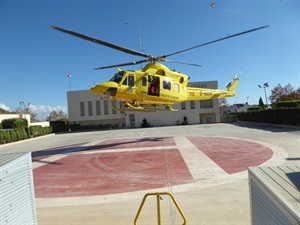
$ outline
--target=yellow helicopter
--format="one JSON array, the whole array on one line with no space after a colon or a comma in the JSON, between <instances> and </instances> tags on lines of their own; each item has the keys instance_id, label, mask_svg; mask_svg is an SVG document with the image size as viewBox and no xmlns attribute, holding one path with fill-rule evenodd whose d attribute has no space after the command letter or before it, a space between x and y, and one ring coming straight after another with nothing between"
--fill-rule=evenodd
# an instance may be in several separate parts
<instances>
[{"instance_id":1,"label":"yellow helicopter","mask_svg":"<svg viewBox=\"0 0 300 225\"><path fill-rule=\"evenodd\" d=\"M239 82L238 76L235 76L227 85L227 90L188 87L188 81L190 77L188 75L171 70L159 62L168 62L184 64L195 66L200 66L202 65L174 61L166 59L167 57L220 41L266 28L269 26L264 26L231 35L192 47L169 54L156 57L137 51L126 48L98 39L84 35L79 33L55 26L51 26L52 28L71 35L99 44L133 55L146 58L142 60L96 68L94 69L97 70L117 67L118 70L110 80L96 85L91 88L91 93L98 94L103 97L110 98L112 102L117 101L125 102L121 108L117 108L112 105L113 109L124 111L128 110L135 111L141 111L154 112L159 109L163 110L178 111L172 108L172 105L186 101L197 100L203 100L219 98L232 97L236 95L235 90ZM141 64L148 63L143 69L134 71L128 70L122 70L118 67Z\"/></svg>"}]
</instances>

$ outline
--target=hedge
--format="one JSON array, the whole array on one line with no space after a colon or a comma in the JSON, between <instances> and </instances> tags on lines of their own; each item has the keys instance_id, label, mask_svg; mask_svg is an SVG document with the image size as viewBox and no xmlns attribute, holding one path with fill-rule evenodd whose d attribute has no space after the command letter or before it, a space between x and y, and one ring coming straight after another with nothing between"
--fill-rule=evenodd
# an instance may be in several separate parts
<instances>
[{"instance_id":1,"label":"hedge","mask_svg":"<svg viewBox=\"0 0 300 225\"><path fill-rule=\"evenodd\" d=\"M7 130L0 129L0 145L3 144L14 142L30 138L31 137L35 137L44 135L52 133L52 127L30 126L32 127L26 128L5 129Z\"/></svg>"},{"instance_id":2,"label":"hedge","mask_svg":"<svg viewBox=\"0 0 300 225\"><path fill-rule=\"evenodd\" d=\"M281 101L274 103L275 108L300 108L300 100L291 100L287 101Z\"/></svg>"},{"instance_id":3,"label":"hedge","mask_svg":"<svg viewBox=\"0 0 300 225\"><path fill-rule=\"evenodd\" d=\"M265 123L276 124L285 125L300 126L300 108L280 108L276 109L271 109L258 111L246 112L238 113L237 116L239 121L243 121L256 122Z\"/></svg>"}]
</instances>

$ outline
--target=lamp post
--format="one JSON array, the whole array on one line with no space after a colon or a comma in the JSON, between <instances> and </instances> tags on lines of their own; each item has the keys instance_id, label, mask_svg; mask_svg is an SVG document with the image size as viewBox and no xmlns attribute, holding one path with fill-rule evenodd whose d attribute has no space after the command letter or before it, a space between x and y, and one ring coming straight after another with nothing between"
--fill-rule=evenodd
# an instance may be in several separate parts
<instances>
[{"instance_id":1,"label":"lamp post","mask_svg":"<svg viewBox=\"0 0 300 225\"><path fill-rule=\"evenodd\" d=\"M261 85L258 85L259 88L263 88L264 90L266 103L267 109L268 107L268 103L267 99L266 88L270 86L269 85L268 83L264 83L261 87Z\"/></svg>"}]
</instances>

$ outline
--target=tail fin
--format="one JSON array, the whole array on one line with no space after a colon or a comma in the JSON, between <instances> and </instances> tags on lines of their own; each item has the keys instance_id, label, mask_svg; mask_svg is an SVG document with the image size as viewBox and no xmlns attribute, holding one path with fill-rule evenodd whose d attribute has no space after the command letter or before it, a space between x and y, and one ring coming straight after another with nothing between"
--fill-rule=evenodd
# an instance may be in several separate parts
<instances>
[{"instance_id":1,"label":"tail fin","mask_svg":"<svg viewBox=\"0 0 300 225\"><path fill-rule=\"evenodd\" d=\"M239 83L239 77L241 73L239 71L239 73L235 75L235 76L226 86L228 92L234 94L235 96L235 90Z\"/></svg>"}]
</instances>

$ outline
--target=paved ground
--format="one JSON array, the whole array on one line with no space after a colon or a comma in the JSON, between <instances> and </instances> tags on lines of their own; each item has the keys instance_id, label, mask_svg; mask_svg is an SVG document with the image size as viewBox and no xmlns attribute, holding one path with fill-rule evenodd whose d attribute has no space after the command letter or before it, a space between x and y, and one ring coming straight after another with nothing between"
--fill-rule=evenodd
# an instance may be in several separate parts
<instances>
[{"instance_id":1,"label":"paved ground","mask_svg":"<svg viewBox=\"0 0 300 225\"><path fill-rule=\"evenodd\" d=\"M263 166L300 165L300 131L295 129L244 123L235 124L219 124L116 130L52 135L37 139L1 146L0 152L17 152L32 151L34 180L38 218L39 225L100 224L133 224L138 208L144 195L149 192L169 192L173 194L187 218L187 224L241 224L251 225L247 171L248 166ZM160 200L163 224L182 224L182 220L174 205L168 196L164 196ZM157 224L155 197L147 200L137 224Z\"/></svg>"}]
</instances>

